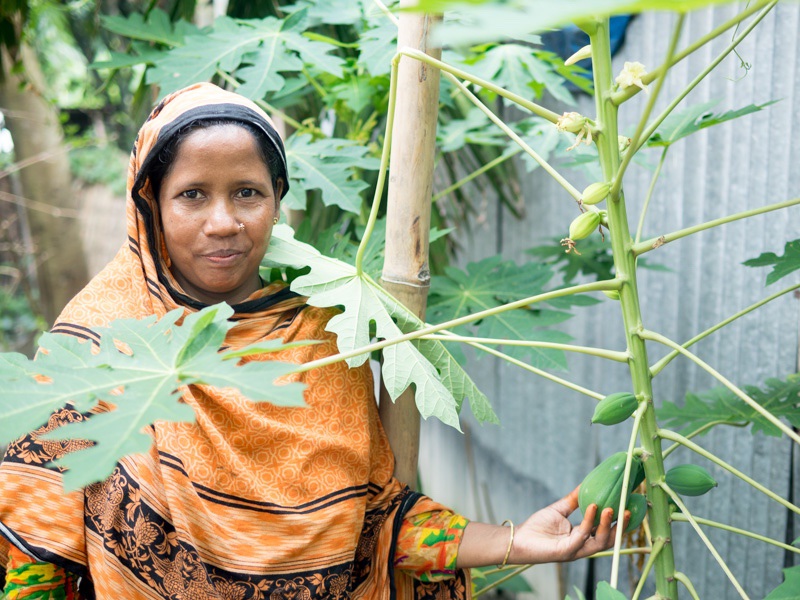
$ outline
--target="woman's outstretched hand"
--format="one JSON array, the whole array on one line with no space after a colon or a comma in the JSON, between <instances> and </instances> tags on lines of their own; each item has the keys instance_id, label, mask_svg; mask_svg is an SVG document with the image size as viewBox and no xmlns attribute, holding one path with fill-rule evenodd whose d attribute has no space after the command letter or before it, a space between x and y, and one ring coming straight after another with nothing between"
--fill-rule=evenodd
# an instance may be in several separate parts
<instances>
[{"instance_id":1,"label":"woman's outstretched hand","mask_svg":"<svg viewBox=\"0 0 800 600\"><path fill-rule=\"evenodd\" d=\"M552 504L538 511L517 527L513 546L508 560L509 564L527 564L569 561L586 557L609 548L613 545L616 525L612 527L613 509L606 508L601 515L600 522L596 529L593 524L598 507L593 504L588 507L581 523L574 527L568 520L569 515L578 508L578 488L575 488L571 493ZM626 522L629 517L626 513Z\"/></svg>"},{"instance_id":2,"label":"woman's outstretched hand","mask_svg":"<svg viewBox=\"0 0 800 600\"><path fill-rule=\"evenodd\" d=\"M597 510L597 505L589 505L580 524L573 526L567 518L578 508L578 487L571 493L537 512L515 528L514 540L507 564L533 564L569 561L586 557L609 548L613 545L617 525L612 526L613 510L609 508L603 511L599 524L595 529L594 521ZM510 536L510 528L473 522L466 527L459 551L457 563L459 568L485 566L503 563ZM623 525L627 524L630 514L626 512Z\"/></svg>"}]
</instances>

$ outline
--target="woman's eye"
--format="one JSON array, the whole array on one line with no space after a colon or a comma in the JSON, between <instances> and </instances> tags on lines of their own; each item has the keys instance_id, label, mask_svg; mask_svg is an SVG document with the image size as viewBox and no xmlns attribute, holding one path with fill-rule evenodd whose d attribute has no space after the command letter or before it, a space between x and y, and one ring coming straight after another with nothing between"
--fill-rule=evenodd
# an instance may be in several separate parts
<instances>
[{"instance_id":1,"label":"woman's eye","mask_svg":"<svg viewBox=\"0 0 800 600\"><path fill-rule=\"evenodd\" d=\"M195 189L190 189L192 190L187 190L181 193L182 196L188 199L196 199L200 197L199 191Z\"/></svg>"},{"instance_id":2,"label":"woman's eye","mask_svg":"<svg viewBox=\"0 0 800 600\"><path fill-rule=\"evenodd\" d=\"M254 197L257 193L255 189L249 188L243 188L239 193L241 197L246 198L250 198Z\"/></svg>"}]
</instances>

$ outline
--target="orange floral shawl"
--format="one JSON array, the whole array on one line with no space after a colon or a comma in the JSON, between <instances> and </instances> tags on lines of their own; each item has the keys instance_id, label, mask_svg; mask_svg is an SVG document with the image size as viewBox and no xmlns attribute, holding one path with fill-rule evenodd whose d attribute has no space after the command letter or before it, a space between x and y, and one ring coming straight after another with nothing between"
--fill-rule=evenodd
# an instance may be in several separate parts
<instances>
[{"instance_id":1,"label":"orange floral shawl","mask_svg":"<svg viewBox=\"0 0 800 600\"><path fill-rule=\"evenodd\" d=\"M59 472L45 464L73 449L72 443L40 440L37 435L70 421L88 418L67 407L55 413L44 427L10 445L0 475L0 567L10 543L38 560L54 563L83 578L82 594L105 600L130 599L237 600L295 598L465 598L469 585L463 573L446 583L416 582L392 568L394 542L403 518L440 507L392 479L393 457L377 416L369 367L349 369L342 362L294 377L307 385L305 409L251 403L234 391L193 385L183 397L196 411L196 423L156 423L151 430L154 442L149 454L124 457L107 480L64 495ZM156 206L143 165L179 125L211 116L245 120L270 128L269 118L250 101L209 84L197 84L169 96L154 109L134 143L128 175L127 221L129 238L112 262L69 303L52 330L98 343L95 329L115 319L161 315L178 306L195 311L203 305L185 295L169 272ZM290 349L263 358L303 363L336 352L335 339L324 329L331 312L311 307L282 284L271 284L234 308L236 324L225 341L230 348L278 336L285 341L315 339L325 343Z\"/></svg>"}]
</instances>

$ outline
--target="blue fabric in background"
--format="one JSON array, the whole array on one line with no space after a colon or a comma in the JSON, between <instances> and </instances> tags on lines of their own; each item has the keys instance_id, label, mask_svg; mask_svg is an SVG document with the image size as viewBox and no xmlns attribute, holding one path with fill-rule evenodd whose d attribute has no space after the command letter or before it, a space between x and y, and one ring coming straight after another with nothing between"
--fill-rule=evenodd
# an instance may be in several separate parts
<instances>
[{"instance_id":1,"label":"blue fabric in background","mask_svg":"<svg viewBox=\"0 0 800 600\"><path fill-rule=\"evenodd\" d=\"M544 48L559 55L565 60L580 49L590 43L588 35L574 25L570 25L559 30L545 33L541 35ZM612 55L616 54L624 42L627 28L633 16L628 15L610 17L609 32L610 36ZM591 61L583 60L577 64L589 72L587 77L591 79L592 73ZM567 87L573 91L577 91L577 87L569 83Z\"/></svg>"}]
</instances>

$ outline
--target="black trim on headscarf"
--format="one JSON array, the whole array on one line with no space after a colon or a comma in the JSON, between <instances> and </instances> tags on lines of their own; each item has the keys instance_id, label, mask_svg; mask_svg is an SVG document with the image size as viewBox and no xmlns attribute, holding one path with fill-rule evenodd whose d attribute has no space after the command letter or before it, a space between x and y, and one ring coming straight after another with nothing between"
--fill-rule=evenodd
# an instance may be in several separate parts
<instances>
[{"instance_id":1,"label":"black trim on headscarf","mask_svg":"<svg viewBox=\"0 0 800 600\"><path fill-rule=\"evenodd\" d=\"M287 193L289 185L284 146L278 133L264 117L255 111L245 106L231 103L205 105L190 109L165 126L159 131L158 138L142 164L131 189L132 199L143 218L151 254L153 258L159 281L168 291L175 301L197 310L201 310L209 305L174 289L162 268L156 236L155 217L146 199L141 196L140 192L144 186L153 162L163 148L175 134L188 125L202 121L223 119L233 122L240 122L255 126L264 132L272 147L270 152L277 152L284 172L276 175L283 178L285 184L281 198ZM262 311L282 301L299 296L287 287L272 295L244 302L231 306L236 313L249 313Z\"/></svg>"}]
</instances>

